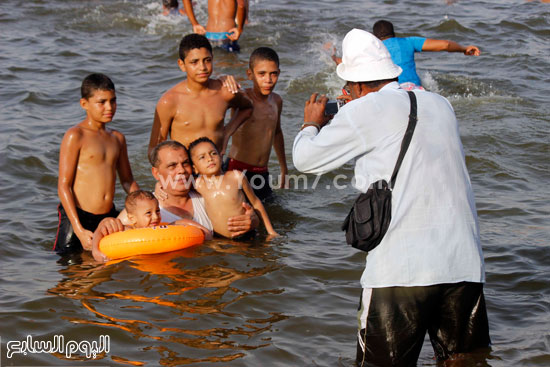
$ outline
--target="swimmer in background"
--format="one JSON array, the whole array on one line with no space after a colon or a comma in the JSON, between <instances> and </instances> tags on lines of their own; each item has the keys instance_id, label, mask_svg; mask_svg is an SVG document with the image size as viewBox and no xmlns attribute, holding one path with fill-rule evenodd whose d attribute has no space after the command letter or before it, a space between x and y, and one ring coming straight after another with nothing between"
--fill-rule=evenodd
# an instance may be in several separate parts
<instances>
[{"instance_id":1,"label":"swimmer in background","mask_svg":"<svg viewBox=\"0 0 550 367\"><path fill-rule=\"evenodd\" d=\"M199 175L195 182L194 188L204 199L207 213L213 225L214 232L224 237L231 238L232 234L228 229L228 219L244 213L243 204L247 198L255 210L259 213L270 236L278 236L273 228L266 211L261 201L255 194L245 176L240 171L231 171L224 174L222 170L222 162L216 146L208 137L202 137L189 144L189 152L195 173Z\"/></svg>"},{"instance_id":2,"label":"swimmer in background","mask_svg":"<svg viewBox=\"0 0 550 367\"><path fill-rule=\"evenodd\" d=\"M129 194L125 201L125 221L128 225L123 225L120 214L118 218L107 218L103 219L94 233L92 243L92 254L95 260L101 262L109 260L99 249L99 244L102 238L109 234L130 229L145 228L159 226L161 223L161 213L158 201L150 191L138 190ZM201 229L204 233L209 235L210 231L196 222L186 219L181 219L169 224L178 225L192 225Z\"/></svg>"},{"instance_id":3,"label":"swimmer in background","mask_svg":"<svg viewBox=\"0 0 550 367\"><path fill-rule=\"evenodd\" d=\"M398 80L401 87L406 90L423 89L420 79L416 71L416 66L414 58L414 53L427 51L436 52L444 51L451 52L461 52L465 55L470 56L479 56L481 52L478 47L471 45L463 46L453 41L446 40L432 39L421 37L396 37L394 31L393 24L385 20L379 20L373 26L373 33L377 38L381 40L388 50L393 62L402 68L403 72L399 75ZM337 65L341 63L343 59L336 57L333 51L332 58Z\"/></svg>"},{"instance_id":4,"label":"swimmer in background","mask_svg":"<svg viewBox=\"0 0 550 367\"><path fill-rule=\"evenodd\" d=\"M286 176L288 172L284 144L284 139L280 121L283 102L281 97L273 91L277 83L280 72L278 55L273 49L266 47L259 47L251 53L247 75L249 80L253 81L253 87L245 90L247 97L252 101L253 107L252 115L245 120L237 119L233 121L242 121L240 126L228 125L222 150L224 153L230 136L232 136L232 142L229 154L228 166L226 171L237 170L245 172L246 177L252 184L255 193L262 201L272 195L269 174L267 167L272 148L274 148L280 165L280 175L279 180L281 189L287 187Z\"/></svg>"},{"instance_id":5,"label":"swimmer in background","mask_svg":"<svg viewBox=\"0 0 550 367\"><path fill-rule=\"evenodd\" d=\"M183 0L185 11L193 28L193 32L198 34L205 35L214 47L219 47L229 52L239 52L240 48L238 41L242 33L247 18L248 4L247 0L208 0L208 19L206 28L199 24L195 16L193 9L192 0Z\"/></svg>"},{"instance_id":6,"label":"swimmer in background","mask_svg":"<svg viewBox=\"0 0 550 367\"><path fill-rule=\"evenodd\" d=\"M117 173L124 190L128 193L140 189L133 176L128 157L126 141L123 134L106 126L114 117L117 105L114 83L105 74L95 73L87 76L82 82L80 105L86 112L86 117L83 121L67 130L62 140L59 155L58 195L61 203L58 207L59 224L53 250L60 255L79 253L83 250L91 250L93 233L103 218L115 216L119 213L114 206L113 200L115 192Z\"/></svg>"},{"instance_id":7,"label":"swimmer in background","mask_svg":"<svg viewBox=\"0 0 550 367\"><path fill-rule=\"evenodd\" d=\"M184 15L185 13L184 9L179 9L179 5L178 0L162 0L163 10L163 11L162 15L167 16L175 16Z\"/></svg>"}]
</instances>

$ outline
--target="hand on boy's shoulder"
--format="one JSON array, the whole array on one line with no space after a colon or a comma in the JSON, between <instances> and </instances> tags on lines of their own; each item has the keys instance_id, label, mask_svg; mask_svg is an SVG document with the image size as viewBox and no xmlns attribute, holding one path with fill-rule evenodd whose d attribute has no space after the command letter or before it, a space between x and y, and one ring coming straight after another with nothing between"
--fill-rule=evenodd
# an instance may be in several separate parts
<instances>
[{"instance_id":1,"label":"hand on boy's shoulder","mask_svg":"<svg viewBox=\"0 0 550 367\"><path fill-rule=\"evenodd\" d=\"M216 85L215 89L218 90L226 101L230 101L243 95L243 91L240 89L234 86L230 86L226 84L227 83L220 79L215 79Z\"/></svg>"}]
</instances>

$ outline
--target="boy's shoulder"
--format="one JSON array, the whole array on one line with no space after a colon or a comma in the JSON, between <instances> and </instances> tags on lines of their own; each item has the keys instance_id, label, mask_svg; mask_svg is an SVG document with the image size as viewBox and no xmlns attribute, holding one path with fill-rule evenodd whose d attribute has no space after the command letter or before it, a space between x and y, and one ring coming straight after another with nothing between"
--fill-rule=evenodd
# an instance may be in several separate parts
<instances>
[{"instance_id":1,"label":"boy's shoulder","mask_svg":"<svg viewBox=\"0 0 550 367\"><path fill-rule=\"evenodd\" d=\"M125 135L121 132L117 130L109 128L105 128L108 133L116 138L121 142L125 141L126 140Z\"/></svg>"},{"instance_id":2,"label":"boy's shoulder","mask_svg":"<svg viewBox=\"0 0 550 367\"><path fill-rule=\"evenodd\" d=\"M171 87L162 94L159 100L159 102L164 101L164 102L169 101L177 97L178 96L183 94L188 90L185 85L185 80L183 80L176 84Z\"/></svg>"},{"instance_id":3,"label":"boy's shoulder","mask_svg":"<svg viewBox=\"0 0 550 367\"><path fill-rule=\"evenodd\" d=\"M67 137L73 137L77 138L82 136L84 132L84 130L82 126L81 127L82 121L81 123L71 126L70 128L65 131L64 136Z\"/></svg>"},{"instance_id":4,"label":"boy's shoulder","mask_svg":"<svg viewBox=\"0 0 550 367\"><path fill-rule=\"evenodd\" d=\"M272 92L271 95L273 96L274 100L277 104L279 108L282 108L282 104L283 102L282 97L278 94L274 92Z\"/></svg>"},{"instance_id":5,"label":"boy's shoulder","mask_svg":"<svg viewBox=\"0 0 550 367\"><path fill-rule=\"evenodd\" d=\"M245 174L241 171L237 170L233 170L225 173L224 177L228 178L231 181L236 183L240 185L243 179L247 179L246 178Z\"/></svg>"}]
</instances>

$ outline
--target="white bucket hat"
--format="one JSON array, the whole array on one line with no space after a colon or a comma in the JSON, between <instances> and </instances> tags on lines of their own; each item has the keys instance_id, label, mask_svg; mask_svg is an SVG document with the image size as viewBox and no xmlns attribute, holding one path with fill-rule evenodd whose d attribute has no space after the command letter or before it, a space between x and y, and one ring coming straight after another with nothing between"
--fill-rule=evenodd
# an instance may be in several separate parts
<instances>
[{"instance_id":1,"label":"white bucket hat","mask_svg":"<svg viewBox=\"0 0 550 367\"><path fill-rule=\"evenodd\" d=\"M400 67L394 64L388 51L382 42L372 34L366 31L358 29L353 29L346 34L343 41L342 48L342 63L337 66L337 75L344 80L354 82L362 82L397 78L403 70Z\"/></svg>"}]
</instances>

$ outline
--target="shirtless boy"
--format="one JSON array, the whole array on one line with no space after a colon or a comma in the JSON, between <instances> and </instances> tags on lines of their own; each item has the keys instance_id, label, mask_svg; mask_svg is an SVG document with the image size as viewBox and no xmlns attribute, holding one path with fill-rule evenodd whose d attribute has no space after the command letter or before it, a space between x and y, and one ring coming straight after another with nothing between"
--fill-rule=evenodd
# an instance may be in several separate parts
<instances>
[{"instance_id":1,"label":"shirtless boy","mask_svg":"<svg viewBox=\"0 0 550 367\"><path fill-rule=\"evenodd\" d=\"M193 32L206 36L214 46L219 47L229 52L240 52L240 47L237 41L242 34L247 15L248 5L246 0L208 0L208 19L206 28L199 24L195 17L192 4L192 0L183 0L186 13L193 27Z\"/></svg>"},{"instance_id":2,"label":"shirtless boy","mask_svg":"<svg viewBox=\"0 0 550 367\"><path fill-rule=\"evenodd\" d=\"M269 235L276 236L277 234L274 230L263 205L253 191L245 177L239 171L233 171L223 174L221 166L221 158L214 143L205 136L192 142L189 146L189 151L195 172L199 175L195 183L195 190L201 194L204 199L207 213L212 223L215 232L222 236L230 238L232 234L227 228L228 218L243 214L244 209L242 205L245 201L245 195L255 210L260 214Z\"/></svg>"},{"instance_id":3,"label":"shirtless boy","mask_svg":"<svg viewBox=\"0 0 550 367\"><path fill-rule=\"evenodd\" d=\"M241 92L233 93L228 89L224 87L220 80L211 79L213 64L212 48L208 40L203 36L196 34L189 34L184 37L180 43L178 64L181 70L187 74L187 79L180 82L163 94L157 104L149 145L149 153L158 144L166 140L169 134L172 140L176 140L186 146L192 141L203 136L209 137L221 149L224 136L224 119L226 112L230 107L239 109L240 114L234 114L234 118L229 123L238 123L235 118L244 119L251 114L252 103Z\"/></svg>"},{"instance_id":4,"label":"shirtless boy","mask_svg":"<svg viewBox=\"0 0 550 367\"><path fill-rule=\"evenodd\" d=\"M252 116L247 119L236 129L234 124L227 132L224 147L232 134L232 142L229 154L230 159L227 170L237 170L244 171L248 180L252 185L257 196L263 200L272 194L267 166L273 145L280 165L280 188L286 188L287 165L284 144L284 139L281 127L280 119L282 108L282 98L277 94L273 92L280 73L278 54L270 48L260 47L253 51L251 55L247 72L248 78L253 81L253 88L249 88L245 91L248 98L252 100L253 106Z\"/></svg>"},{"instance_id":5,"label":"shirtless boy","mask_svg":"<svg viewBox=\"0 0 550 367\"><path fill-rule=\"evenodd\" d=\"M106 128L106 124L111 122L116 111L116 97L114 83L104 74L90 74L82 82L80 105L86 112L87 116L83 121L69 129L64 136L60 147L59 164L58 193L61 203L58 207L59 221L54 249L60 255L79 252L83 249L91 250L93 232L103 218L116 216L117 212L113 204L117 171L124 190L128 193L140 189L133 177L128 157L125 136L118 131Z\"/></svg>"}]
</instances>

